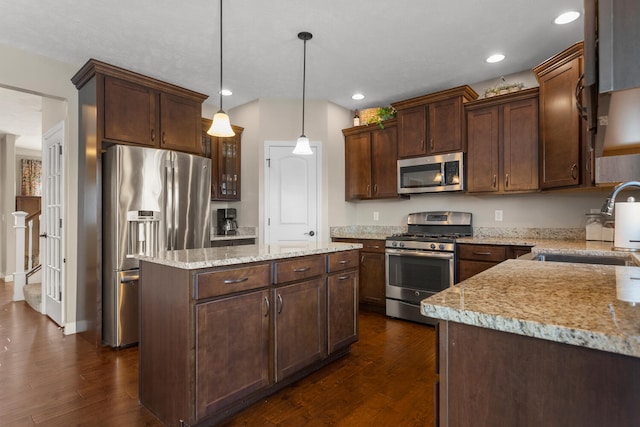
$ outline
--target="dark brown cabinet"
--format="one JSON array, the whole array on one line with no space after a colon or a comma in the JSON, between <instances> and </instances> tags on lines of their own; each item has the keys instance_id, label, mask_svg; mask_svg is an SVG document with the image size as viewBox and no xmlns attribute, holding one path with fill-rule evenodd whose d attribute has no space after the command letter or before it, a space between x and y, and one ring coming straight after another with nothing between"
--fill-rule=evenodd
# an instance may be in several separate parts
<instances>
[{"instance_id":1,"label":"dark brown cabinet","mask_svg":"<svg viewBox=\"0 0 640 427\"><path fill-rule=\"evenodd\" d=\"M345 197L346 201L365 199L392 198L397 196L397 138L395 121L386 121L383 128L373 125L365 127L352 128L342 130L345 137Z\"/></svg>"},{"instance_id":2,"label":"dark brown cabinet","mask_svg":"<svg viewBox=\"0 0 640 427\"><path fill-rule=\"evenodd\" d=\"M271 363L269 348L269 328L271 316L269 310L269 290L260 290L196 305L197 344L196 349L196 417L200 419L259 389L267 387L270 383L269 367Z\"/></svg>"},{"instance_id":3,"label":"dark brown cabinet","mask_svg":"<svg viewBox=\"0 0 640 427\"><path fill-rule=\"evenodd\" d=\"M466 150L465 137L464 103L476 99L478 95L468 85L391 104L397 111L398 141L398 158L405 158L461 151Z\"/></svg>"},{"instance_id":4,"label":"dark brown cabinet","mask_svg":"<svg viewBox=\"0 0 640 427\"><path fill-rule=\"evenodd\" d=\"M205 156L211 158L212 162L211 200L216 201L241 201L241 138L244 128L232 125L235 135L231 137L222 138L209 135L207 132L211 125L211 120L202 118L201 144Z\"/></svg>"},{"instance_id":5,"label":"dark brown cabinet","mask_svg":"<svg viewBox=\"0 0 640 427\"><path fill-rule=\"evenodd\" d=\"M360 250L359 273L359 303L361 308L384 313L386 304L385 282L386 278L385 259L385 240L369 239L332 238L336 242L359 243L364 246Z\"/></svg>"},{"instance_id":6,"label":"dark brown cabinet","mask_svg":"<svg viewBox=\"0 0 640 427\"><path fill-rule=\"evenodd\" d=\"M327 299L327 331L328 353L331 354L338 350L358 341L358 251L334 253L328 256Z\"/></svg>"},{"instance_id":7,"label":"dark brown cabinet","mask_svg":"<svg viewBox=\"0 0 640 427\"><path fill-rule=\"evenodd\" d=\"M508 259L516 258L530 252L530 247L527 246L505 245L471 244L459 243L456 246L457 255L456 256L457 282L460 282L494 266Z\"/></svg>"},{"instance_id":8,"label":"dark brown cabinet","mask_svg":"<svg viewBox=\"0 0 640 427\"><path fill-rule=\"evenodd\" d=\"M202 154L200 139L201 125L201 105L207 96L106 64L91 59L72 79L80 91L86 91L85 99L93 99L97 108L97 124L96 135L100 144L128 144L175 150L200 155Z\"/></svg>"},{"instance_id":9,"label":"dark brown cabinet","mask_svg":"<svg viewBox=\"0 0 640 427\"><path fill-rule=\"evenodd\" d=\"M539 186L538 181L538 89L534 88L512 94L470 102L466 104L468 153L467 158L467 192L492 192L496 193L537 190Z\"/></svg>"},{"instance_id":10,"label":"dark brown cabinet","mask_svg":"<svg viewBox=\"0 0 640 427\"><path fill-rule=\"evenodd\" d=\"M349 250L238 266L189 270L141 261L140 354L140 402L166 424L210 425L277 391L349 352L350 345L358 339L357 302L358 250Z\"/></svg>"},{"instance_id":11,"label":"dark brown cabinet","mask_svg":"<svg viewBox=\"0 0 640 427\"><path fill-rule=\"evenodd\" d=\"M544 189L584 185L589 187L593 181L593 151L586 136L586 122L581 119L576 102L576 88L583 70L583 43L579 42L534 68L533 71L540 85L539 125L540 133L540 187Z\"/></svg>"},{"instance_id":12,"label":"dark brown cabinet","mask_svg":"<svg viewBox=\"0 0 640 427\"><path fill-rule=\"evenodd\" d=\"M323 278L278 287L274 291L275 296L274 303L276 308L275 321L275 360L276 364L275 375L275 381L281 381L308 366L324 358L327 354L326 341L326 290L325 279Z\"/></svg>"}]
</instances>

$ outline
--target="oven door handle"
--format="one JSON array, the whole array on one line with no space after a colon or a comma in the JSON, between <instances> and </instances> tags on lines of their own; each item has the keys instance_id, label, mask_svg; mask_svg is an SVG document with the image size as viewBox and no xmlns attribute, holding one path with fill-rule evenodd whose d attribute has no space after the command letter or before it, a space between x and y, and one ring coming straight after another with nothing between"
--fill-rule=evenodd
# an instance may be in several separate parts
<instances>
[{"instance_id":1,"label":"oven door handle","mask_svg":"<svg viewBox=\"0 0 640 427\"><path fill-rule=\"evenodd\" d=\"M454 254L451 252L444 252L430 251L418 250L386 249L385 253L388 255L400 256L419 257L424 257L440 259L445 259L450 260L454 258Z\"/></svg>"}]
</instances>

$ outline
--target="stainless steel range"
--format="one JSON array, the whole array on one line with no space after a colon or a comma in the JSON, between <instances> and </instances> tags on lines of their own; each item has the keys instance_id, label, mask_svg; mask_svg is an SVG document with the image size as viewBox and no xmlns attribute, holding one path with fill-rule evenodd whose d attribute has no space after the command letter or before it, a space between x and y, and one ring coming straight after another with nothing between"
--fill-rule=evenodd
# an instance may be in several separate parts
<instances>
[{"instance_id":1,"label":"stainless steel range","mask_svg":"<svg viewBox=\"0 0 640 427\"><path fill-rule=\"evenodd\" d=\"M386 280L386 316L399 318L427 324L435 324L436 320L420 315L420 301L455 284L455 242L458 237L472 236L472 214L463 212L438 211L413 213L408 215L408 233L391 236L386 239L385 259L387 275Z\"/></svg>"}]
</instances>

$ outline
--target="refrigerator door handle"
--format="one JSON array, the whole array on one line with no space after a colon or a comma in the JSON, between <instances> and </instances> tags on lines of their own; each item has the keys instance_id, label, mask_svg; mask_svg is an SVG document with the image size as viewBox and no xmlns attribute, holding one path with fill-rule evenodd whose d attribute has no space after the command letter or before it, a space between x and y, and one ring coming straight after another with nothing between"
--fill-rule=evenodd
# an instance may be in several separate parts
<instances>
[{"instance_id":1,"label":"refrigerator door handle","mask_svg":"<svg viewBox=\"0 0 640 427\"><path fill-rule=\"evenodd\" d=\"M165 222L165 226L166 250L171 250L173 241L172 238L172 227L173 223L172 218L172 207L171 205L173 201L172 196L172 190L171 186L172 180L171 175L172 169L171 162L167 161L165 168L164 186L165 204L164 208Z\"/></svg>"},{"instance_id":2,"label":"refrigerator door handle","mask_svg":"<svg viewBox=\"0 0 640 427\"><path fill-rule=\"evenodd\" d=\"M176 181L175 174L176 176L175 165L175 159L172 163L171 174L172 183L171 187L172 191L172 204L171 221L174 232L172 236L172 245L171 249L174 250L178 247L177 244L178 235L177 230L178 225L177 222L177 216L176 212L178 204L176 186Z\"/></svg>"}]
</instances>

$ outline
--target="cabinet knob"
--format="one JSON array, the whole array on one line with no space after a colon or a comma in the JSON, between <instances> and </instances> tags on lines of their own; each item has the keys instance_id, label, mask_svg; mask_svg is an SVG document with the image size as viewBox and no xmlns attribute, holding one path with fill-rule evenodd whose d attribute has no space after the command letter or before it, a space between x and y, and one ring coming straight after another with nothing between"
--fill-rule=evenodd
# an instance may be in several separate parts
<instances>
[{"instance_id":1,"label":"cabinet knob","mask_svg":"<svg viewBox=\"0 0 640 427\"><path fill-rule=\"evenodd\" d=\"M267 296L265 296L264 299L265 304L266 308L265 312L264 317L268 317L270 306L269 300Z\"/></svg>"},{"instance_id":2,"label":"cabinet knob","mask_svg":"<svg viewBox=\"0 0 640 427\"><path fill-rule=\"evenodd\" d=\"M497 175L494 174L493 177L492 187L495 188L497 187Z\"/></svg>"},{"instance_id":3,"label":"cabinet knob","mask_svg":"<svg viewBox=\"0 0 640 427\"><path fill-rule=\"evenodd\" d=\"M434 148L434 140L432 137L430 140L430 148L433 152Z\"/></svg>"},{"instance_id":4,"label":"cabinet knob","mask_svg":"<svg viewBox=\"0 0 640 427\"><path fill-rule=\"evenodd\" d=\"M374 184L374 194L377 194L378 190L378 185L376 184Z\"/></svg>"},{"instance_id":5,"label":"cabinet knob","mask_svg":"<svg viewBox=\"0 0 640 427\"><path fill-rule=\"evenodd\" d=\"M152 129L151 132L151 141L154 142L155 142L155 129Z\"/></svg>"},{"instance_id":6,"label":"cabinet knob","mask_svg":"<svg viewBox=\"0 0 640 427\"><path fill-rule=\"evenodd\" d=\"M162 143L163 145L166 144L166 134L163 130L162 135Z\"/></svg>"},{"instance_id":7,"label":"cabinet knob","mask_svg":"<svg viewBox=\"0 0 640 427\"><path fill-rule=\"evenodd\" d=\"M506 174L505 177L505 187L508 187L509 185L509 174Z\"/></svg>"}]
</instances>

